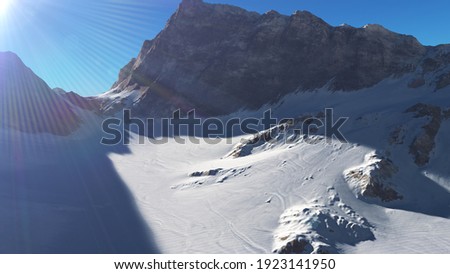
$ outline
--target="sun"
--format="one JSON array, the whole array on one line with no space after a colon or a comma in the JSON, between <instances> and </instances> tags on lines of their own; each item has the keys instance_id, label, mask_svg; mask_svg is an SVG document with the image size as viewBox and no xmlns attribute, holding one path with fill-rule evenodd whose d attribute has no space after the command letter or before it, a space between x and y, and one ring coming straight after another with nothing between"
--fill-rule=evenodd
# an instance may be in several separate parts
<instances>
[{"instance_id":1,"label":"sun","mask_svg":"<svg viewBox=\"0 0 450 274\"><path fill-rule=\"evenodd\" d=\"M0 0L0 15L4 14L7 10L10 5L10 4L12 0Z\"/></svg>"}]
</instances>

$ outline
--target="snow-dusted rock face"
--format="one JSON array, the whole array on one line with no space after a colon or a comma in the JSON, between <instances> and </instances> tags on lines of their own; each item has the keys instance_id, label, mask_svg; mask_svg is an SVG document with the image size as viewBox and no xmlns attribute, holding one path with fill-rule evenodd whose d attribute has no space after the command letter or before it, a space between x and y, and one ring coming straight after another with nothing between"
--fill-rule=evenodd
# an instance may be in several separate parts
<instances>
[{"instance_id":1,"label":"snow-dusted rock face","mask_svg":"<svg viewBox=\"0 0 450 274\"><path fill-rule=\"evenodd\" d=\"M230 157L233 158L245 157L254 153L272 149L283 145L289 148L297 143L304 142L310 144L316 144L321 142L325 139L323 127L317 127L317 122L324 123L324 112L320 112L316 114L303 114L296 118L290 118L268 129L260 131L250 137L242 138L225 157L226 158Z\"/></svg>"},{"instance_id":2,"label":"snow-dusted rock face","mask_svg":"<svg viewBox=\"0 0 450 274\"><path fill-rule=\"evenodd\" d=\"M273 127L269 129L261 131L257 133L250 137L241 139L241 141L233 147L232 151L229 152L225 157L235 158L248 156L254 152L254 149L259 148L263 150L270 149L271 146L282 144L285 140L285 135L290 125L288 123L284 123Z\"/></svg>"},{"instance_id":3,"label":"snow-dusted rock face","mask_svg":"<svg viewBox=\"0 0 450 274\"><path fill-rule=\"evenodd\" d=\"M422 132L417 136L414 139L410 146L410 152L413 156L417 165L422 166L426 165L430 159L430 155L435 146L435 138L441 126L443 119L447 119L446 115L449 111L442 111L440 107L421 103L418 103L407 110L407 111L415 114L414 118L420 118L425 117L430 120L422 127Z\"/></svg>"},{"instance_id":4,"label":"snow-dusted rock face","mask_svg":"<svg viewBox=\"0 0 450 274\"><path fill-rule=\"evenodd\" d=\"M421 63L421 64L417 69L415 73L415 78L411 81L409 85L414 88L420 87L426 85L437 90L440 90L450 85L450 45L440 45L435 47L429 48L428 52Z\"/></svg>"},{"instance_id":5,"label":"snow-dusted rock face","mask_svg":"<svg viewBox=\"0 0 450 274\"><path fill-rule=\"evenodd\" d=\"M373 240L375 239L370 225L365 218L359 216L352 211L352 215L347 214L338 208L337 210L329 207L313 204L313 205L301 207L295 207L288 209L281 215L279 227L275 233L274 253L289 253L302 254L316 253L321 254L338 253L337 243L341 243L350 245L354 245L362 241ZM346 209L347 207L336 197L340 207Z\"/></svg>"},{"instance_id":6,"label":"snow-dusted rock face","mask_svg":"<svg viewBox=\"0 0 450 274\"><path fill-rule=\"evenodd\" d=\"M231 179L235 178L239 178L241 176L246 176L249 174L249 170L252 166L247 166L243 167L238 167L226 169L220 168L211 169L211 170L191 172L188 176L196 179L187 181L189 182L184 182L171 186L171 189L176 189L183 190L201 187L211 186L210 185L226 183Z\"/></svg>"},{"instance_id":7,"label":"snow-dusted rock face","mask_svg":"<svg viewBox=\"0 0 450 274\"><path fill-rule=\"evenodd\" d=\"M377 25L368 25L360 29L348 26L333 27L307 11L298 11L288 17L274 11L260 14L229 5L208 4L200 0L184 0L161 32L152 40L145 41L138 57L133 59L120 71L119 78L113 86L110 94L113 99L105 104L104 112L116 112L127 100L125 95L136 89L140 92L139 100L132 102L131 106L139 115L166 116L178 108L189 110L193 108L205 115L218 115L231 113L242 108L256 109L265 104L279 100L283 95L300 90L312 90L329 84L329 89L351 91L371 86L391 76L398 76L419 71L430 73L438 68L438 64L430 66L428 61L422 64L424 57L440 62L442 58L437 49L429 49L421 45L414 37L395 33ZM446 76L436 75L439 87L446 85ZM418 80L411 85L418 86L423 82ZM416 72L421 80L422 72ZM119 93L125 96L113 96Z\"/></svg>"},{"instance_id":8,"label":"snow-dusted rock face","mask_svg":"<svg viewBox=\"0 0 450 274\"><path fill-rule=\"evenodd\" d=\"M353 190L357 197L364 198L377 198L384 202L389 202L395 200L402 199L402 197L393 187L390 181L394 175L398 172L398 167L389 159L379 155L378 156L375 152L365 155L365 161L361 166L345 171L345 178L349 185Z\"/></svg>"},{"instance_id":9,"label":"snow-dusted rock face","mask_svg":"<svg viewBox=\"0 0 450 274\"><path fill-rule=\"evenodd\" d=\"M78 128L81 121L74 111L70 104L63 99L58 92L51 90L46 83L25 66L18 56L9 52L2 52L0 56L0 127L5 128L10 128L25 132L34 133L49 133L57 135L67 135L73 132Z\"/></svg>"}]
</instances>

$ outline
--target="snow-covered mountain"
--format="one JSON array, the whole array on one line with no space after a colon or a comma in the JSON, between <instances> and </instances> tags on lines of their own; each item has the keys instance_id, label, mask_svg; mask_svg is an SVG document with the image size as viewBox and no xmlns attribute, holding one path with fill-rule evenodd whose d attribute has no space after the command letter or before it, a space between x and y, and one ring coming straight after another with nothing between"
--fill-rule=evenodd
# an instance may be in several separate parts
<instances>
[{"instance_id":1,"label":"snow-covered mountain","mask_svg":"<svg viewBox=\"0 0 450 274\"><path fill-rule=\"evenodd\" d=\"M334 27L308 12L296 12L288 17L272 11L262 15L231 6L207 4L199 0L184 0L161 33L152 40L145 41L139 56L124 67L111 90L95 98L86 98L58 89L52 90L11 53L0 54L0 93L2 110L0 148L0 252L63 253L139 253L143 252L196 253L450 253L450 174L449 170L450 98L450 46L425 47L413 37L394 33L378 25L370 25L360 28L346 26ZM203 117L213 116L225 122L232 118L261 117L270 108L274 118L293 118L276 126L250 134L236 133L213 145L206 141L179 143L175 137L159 144L130 131L125 135L130 144L101 145L103 119L110 115L119 116L123 108L131 108L134 115L145 117L168 117L175 109L189 110L194 107ZM325 122L327 108L332 108L335 118L347 117L340 129L345 140L330 139L323 127L316 127L308 121ZM311 134L297 131L311 126Z\"/></svg>"}]
</instances>

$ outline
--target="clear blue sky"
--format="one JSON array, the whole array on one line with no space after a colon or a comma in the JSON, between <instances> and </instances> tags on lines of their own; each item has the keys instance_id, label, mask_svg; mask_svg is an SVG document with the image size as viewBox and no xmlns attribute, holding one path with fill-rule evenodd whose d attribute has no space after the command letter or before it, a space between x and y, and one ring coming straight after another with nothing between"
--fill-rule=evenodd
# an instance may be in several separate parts
<instances>
[{"instance_id":1,"label":"clear blue sky","mask_svg":"<svg viewBox=\"0 0 450 274\"><path fill-rule=\"evenodd\" d=\"M153 38L164 26L167 20L176 9L180 0L0 0L0 51L12 51L18 54L22 60L52 87L61 87L68 91L72 90L84 95L98 94L107 90L117 78L118 71L132 58L136 56L144 40ZM332 25L338 25L344 23L359 27L369 23L377 23L397 32L415 35L423 44L430 45L450 43L450 1L446 0L369 0L344 0L340 1L330 0L206 0L212 3L226 3L240 6L253 11L263 12L273 9L285 14L290 14L296 10L308 10L319 16ZM9 1L9 8L3 10L3 1Z\"/></svg>"}]
</instances>

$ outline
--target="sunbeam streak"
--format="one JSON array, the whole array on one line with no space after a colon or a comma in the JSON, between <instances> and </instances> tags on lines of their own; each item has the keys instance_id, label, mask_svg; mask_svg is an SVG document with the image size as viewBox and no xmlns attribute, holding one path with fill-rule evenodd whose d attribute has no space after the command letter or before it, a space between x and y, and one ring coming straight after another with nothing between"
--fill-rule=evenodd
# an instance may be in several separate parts
<instances>
[{"instance_id":1,"label":"sunbeam streak","mask_svg":"<svg viewBox=\"0 0 450 274\"><path fill-rule=\"evenodd\" d=\"M5 14L9 7L12 1L13 0L0 0L0 15L1 15Z\"/></svg>"}]
</instances>

